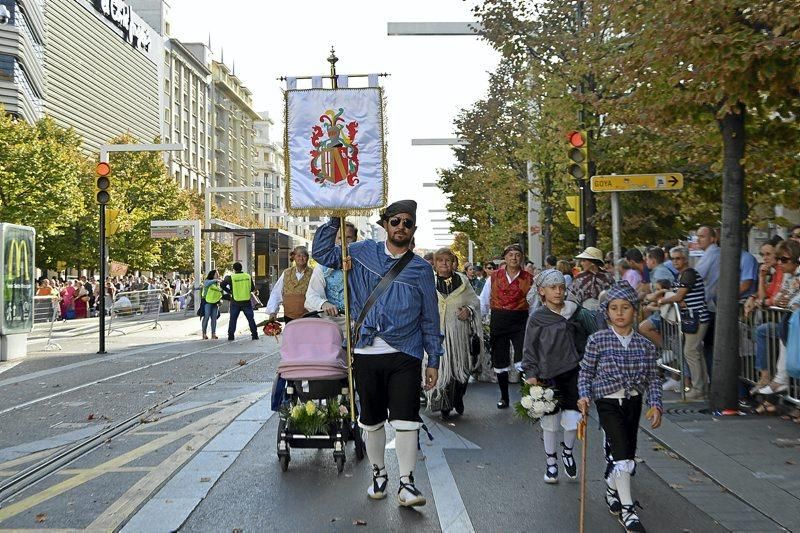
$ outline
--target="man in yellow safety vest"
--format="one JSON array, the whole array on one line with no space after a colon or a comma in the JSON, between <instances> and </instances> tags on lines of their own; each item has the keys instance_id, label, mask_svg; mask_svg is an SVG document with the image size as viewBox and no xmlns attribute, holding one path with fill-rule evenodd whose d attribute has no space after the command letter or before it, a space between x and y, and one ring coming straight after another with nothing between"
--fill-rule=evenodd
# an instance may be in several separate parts
<instances>
[{"instance_id":1,"label":"man in yellow safety vest","mask_svg":"<svg viewBox=\"0 0 800 533\"><path fill-rule=\"evenodd\" d=\"M234 274L226 277L221 285L224 291L231 295L229 325L228 328L228 341L234 340L237 320L240 312L247 318L253 340L257 340L258 336L257 327L254 318L254 313L251 302L251 295L255 289L250 275L246 273L242 272L243 268L240 262L233 263Z\"/></svg>"}]
</instances>

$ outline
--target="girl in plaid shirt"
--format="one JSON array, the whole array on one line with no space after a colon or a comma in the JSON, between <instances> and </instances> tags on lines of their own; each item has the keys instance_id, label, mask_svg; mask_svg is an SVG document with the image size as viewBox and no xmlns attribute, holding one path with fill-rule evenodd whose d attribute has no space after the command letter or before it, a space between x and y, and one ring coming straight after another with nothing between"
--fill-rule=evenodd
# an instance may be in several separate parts
<instances>
[{"instance_id":1,"label":"girl in plaid shirt","mask_svg":"<svg viewBox=\"0 0 800 533\"><path fill-rule=\"evenodd\" d=\"M630 479L635 470L635 458L638 428L642 405L642 396L647 393L649 409L646 415L654 429L660 426L662 409L661 392L661 379L657 373L655 345L632 329L639 301L636 292L627 281L620 281L609 290L607 299L601 308L607 315L610 328L596 332L588 340L578 379L579 396L578 407L585 414L591 401L595 401L598 417L606 438L606 499L610 512L616 515L627 532L645 532L635 510L639 503L632 500Z\"/></svg>"}]
</instances>

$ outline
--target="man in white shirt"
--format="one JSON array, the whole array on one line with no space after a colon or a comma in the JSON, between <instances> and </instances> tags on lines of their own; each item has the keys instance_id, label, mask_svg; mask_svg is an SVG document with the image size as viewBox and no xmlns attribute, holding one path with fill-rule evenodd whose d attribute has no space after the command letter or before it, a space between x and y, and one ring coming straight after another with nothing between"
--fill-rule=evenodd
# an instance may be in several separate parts
<instances>
[{"instance_id":1,"label":"man in white shirt","mask_svg":"<svg viewBox=\"0 0 800 533\"><path fill-rule=\"evenodd\" d=\"M343 274L341 268L333 268L317 265L313 270L305 298L305 308L310 312L319 311L330 317L344 316L344 295ZM357 241L357 230L352 223L346 221L347 235L347 245ZM341 238L338 232L335 240L337 246L341 246Z\"/></svg>"},{"instance_id":2,"label":"man in white shirt","mask_svg":"<svg viewBox=\"0 0 800 533\"><path fill-rule=\"evenodd\" d=\"M292 257L296 265L286 269L281 275L271 291L266 310L270 320L274 320L282 303L284 307L284 315L287 321L302 317L305 313L305 297L313 270L308 265L309 254L306 246L296 246L292 252Z\"/></svg>"}]
</instances>

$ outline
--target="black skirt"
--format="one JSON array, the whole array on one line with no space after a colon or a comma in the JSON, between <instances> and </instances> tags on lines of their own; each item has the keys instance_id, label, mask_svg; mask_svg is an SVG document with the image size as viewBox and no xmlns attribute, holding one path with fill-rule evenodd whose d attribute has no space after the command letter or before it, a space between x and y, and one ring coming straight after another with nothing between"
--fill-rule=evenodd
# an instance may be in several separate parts
<instances>
[{"instance_id":1,"label":"black skirt","mask_svg":"<svg viewBox=\"0 0 800 533\"><path fill-rule=\"evenodd\" d=\"M577 404L578 398L578 378L580 367L575 368L549 379L545 380L546 385L551 386L555 388L558 401L557 407L555 412L562 410L578 410Z\"/></svg>"}]
</instances>

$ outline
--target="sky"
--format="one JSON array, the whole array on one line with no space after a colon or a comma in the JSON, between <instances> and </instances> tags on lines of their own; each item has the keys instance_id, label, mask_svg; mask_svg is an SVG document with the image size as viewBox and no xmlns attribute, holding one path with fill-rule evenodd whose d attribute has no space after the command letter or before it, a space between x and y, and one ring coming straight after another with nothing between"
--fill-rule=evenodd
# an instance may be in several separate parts
<instances>
[{"instance_id":1,"label":"sky","mask_svg":"<svg viewBox=\"0 0 800 533\"><path fill-rule=\"evenodd\" d=\"M277 124L273 139L282 139L282 86L277 77L329 74L329 65L326 60L333 45L339 58L337 74L387 72L389 77L381 78L387 99L389 202L412 197L418 202L416 246L431 249L447 243L434 237L434 233L447 233L447 223L431 221L444 218L446 213L428 213L432 209L444 209L446 199L436 187L423 187L423 183L436 181L437 169L450 167L454 162L450 146L411 146L412 138L454 137L453 121L459 111L484 96L488 87L488 73L496 68L500 57L486 42L471 36L429 37L387 36L387 22L463 22L475 20L470 11L474 2L461 0L405 0L396 3L383 0L352 0L343 4L313 0L280 1L270 0L169 0L171 35L184 42L207 42L210 36L215 59L219 60L223 51L226 64L235 66L235 73L253 93L255 107L259 111L268 111Z\"/></svg>"}]
</instances>

